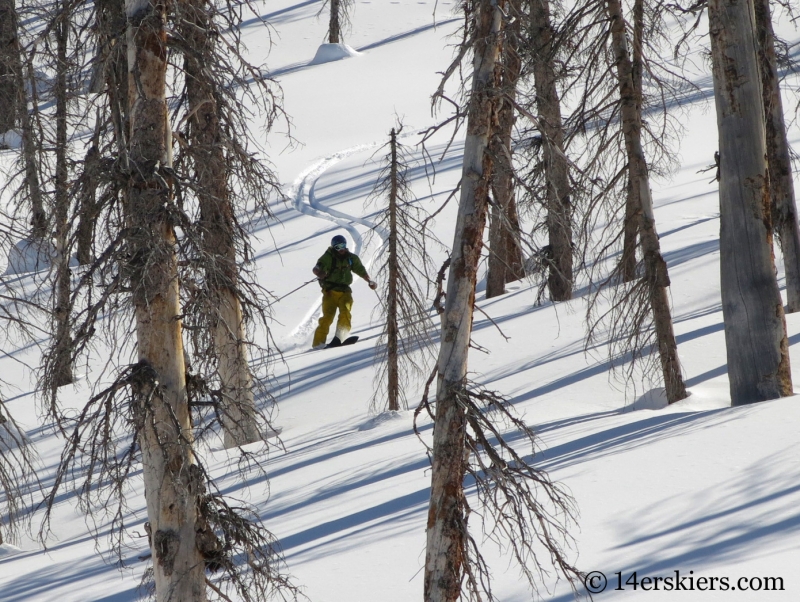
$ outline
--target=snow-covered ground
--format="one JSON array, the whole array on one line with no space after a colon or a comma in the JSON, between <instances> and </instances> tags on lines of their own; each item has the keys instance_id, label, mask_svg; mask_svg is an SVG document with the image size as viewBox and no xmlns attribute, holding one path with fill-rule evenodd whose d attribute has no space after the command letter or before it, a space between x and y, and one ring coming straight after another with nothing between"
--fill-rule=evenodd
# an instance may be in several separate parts
<instances>
[{"instance_id":1,"label":"snow-covered ground","mask_svg":"<svg viewBox=\"0 0 800 602\"><path fill-rule=\"evenodd\" d=\"M508 337L507 341L482 313L475 316L475 341L491 353L471 352L473 379L507 395L540 437L538 464L572 492L580 512L573 557L581 570L604 572L610 585L598 599L800 601L800 401L796 397L730 409L719 289L717 185L697 171L710 163L717 143L713 105L699 98L681 116L686 132L681 148L681 168L672 179L653 182L657 222L670 272L679 351L691 397L666 409L658 391L647 385L626 392L610 377L603 351L587 358L583 352L585 300L534 306L535 294L526 281L512 285L507 295L487 301L479 294L478 303ZM255 504L283 547L289 572L315 602L402 602L421 599L429 473L424 447L411 430L411 412L374 417L368 414L374 374L374 344L381 327L372 313L378 299L360 280L354 285L354 329L363 339L353 348L307 353L320 295L312 284L275 305L273 334L284 355L272 382L285 451L270 451L268 483L258 480L241 490L227 452L208 450L204 457L226 492ZM400 116L408 133L433 125L429 99L452 56L455 2L412 0L357 2L346 50L317 54L327 28L318 1L269 0L261 15L275 27L271 41L257 18L246 23L246 38L253 61L280 81L299 147L290 150L283 137L273 133L265 143L292 202L274 207L278 222L254 227L257 272L261 283L280 297L311 278L310 270L334 233L346 233L370 268L377 241L366 239L375 207L364 206L380 167L375 154ZM53 538L45 550L31 537L0 548L0 602L131 602L145 564L144 501L134 497L124 569L105 563L104 524L97 525L101 538L95 542L72 496L66 495L57 503ZM27 427L41 457L41 480L49 483L63 442L48 428L38 428L32 373L20 365L37 366L38 351L26 347L0 359L1 378L15 387L3 390L10 411ZM461 144L457 139L430 186L422 169L412 171L413 187L421 203L433 209L446 197L459 178ZM531 598L516 569L489 545L498 600L506 602ZM624 583L635 570L638 578L683 576L682 591L642 591ZM800 315L787 316L797 390L800 383ZM741 591L739 578L783 578L784 591ZM572 596L566 584L547 582L541 591L545 599L566 600ZM450 242L454 203L437 219L437 233ZM89 385L85 379L63 391L68 404L85 398ZM738 590L719 592L723 578ZM715 591L701 591L714 576ZM621 572L623 592L615 590Z\"/></svg>"}]
</instances>

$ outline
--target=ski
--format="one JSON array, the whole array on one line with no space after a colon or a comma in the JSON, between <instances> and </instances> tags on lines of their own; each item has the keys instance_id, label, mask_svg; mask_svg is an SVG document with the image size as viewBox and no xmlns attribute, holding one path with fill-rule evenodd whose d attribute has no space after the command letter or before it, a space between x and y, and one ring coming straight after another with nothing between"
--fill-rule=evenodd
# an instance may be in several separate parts
<instances>
[{"instance_id":1,"label":"ski","mask_svg":"<svg viewBox=\"0 0 800 602\"><path fill-rule=\"evenodd\" d=\"M354 335L349 337L343 342L337 337L334 337L330 343L325 346L325 349L338 347L343 346L351 345L355 343L359 340L359 336Z\"/></svg>"}]
</instances>

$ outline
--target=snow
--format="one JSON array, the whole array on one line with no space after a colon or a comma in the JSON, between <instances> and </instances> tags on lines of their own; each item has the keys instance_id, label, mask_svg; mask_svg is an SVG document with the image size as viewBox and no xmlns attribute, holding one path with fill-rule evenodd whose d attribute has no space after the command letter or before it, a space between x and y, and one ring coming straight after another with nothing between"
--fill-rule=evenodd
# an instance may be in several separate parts
<instances>
[{"instance_id":1,"label":"snow","mask_svg":"<svg viewBox=\"0 0 800 602\"><path fill-rule=\"evenodd\" d=\"M690 397L667 408L658 382L625 389L610 376L602 348L583 354L585 300L536 306L529 282L514 283L505 296L488 300L479 292L476 302L509 337L507 341L481 312L475 315L475 341L491 353L470 352L471 378L507 395L539 436L538 465L571 491L580 512L572 555L581 570L605 572L610 584L602 600L800 600L800 543L800 402L798 396L730 409L719 287L717 188L709 173L696 173L711 162L717 141L713 105L700 95L682 109L681 167L672 178L652 181L658 228L670 272L676 336ZM353 332L362 337L354 347L308 352L319 304L319 290L311 283L274 306L273 336L285 355L268 386L277 400L276 422L286 449L269 451L268 483L255 477L246 489L235 479L236 458L216 445L201 454L225 492L256 505L285 552L287 569L311 600L325 602L404 602L421 599L430 470L425 448L412 431L412 410L372 416L367 412L374 385L374 345L380 330L374 293L358 280L354 287ZM357 2L347 43L360 54L357 61L306 62L324 38L326 23L316 16L320 3L273 0L262 11L277 31L271 41L256 21L243 29L253 60L280 81L299 147L290 150L278 131L265 140L291 202L274 206L277 222L253 225L256 269L261 283L280 297L311 278L311 268L334 234L345 233L370 269L380 237L367 237L376 207L366 204L390 129L402 118L407 143L418 163L410 176L413 190L426 208L438 207L458 181L462 138L457 138L430 185L425 177L416 133L434 123L429 99L452 56L453 2ZM145 563L144 508L140 480L134 479L123 570L108 563L105 516L98 512L88 523L69 494L56 507L53 536L45 549L30 535L0 548L0 599L4 602L133 601ZM40 354L37 348L4 349L0 370L7 409L25 428L40 454L42 482L50 483L64 441L37 420L34 371ZM783 577L786 590L761 593L738 591L671 592L615 589L617 571L626 579L634 570L640 578L679 574L700 577ZM510 602L531 599L518 573L496 546L486 545L499 601ZM800 315L786 316L797 392L800 388ZM65 404L76 405L87 398L94 366L85 379L63 389ZM548 580L541 591L545 600L571 600L568 586ZM453 202L436 222L436 231L446 243L452 239ZM436 158L449 140L445 133L430 142ZM708 92L708 73L699 73L696 82ZM421 437L430 442L430 424L420 423ZM96 544L88 526L95 526L101 537ZM421 386L408 399L418 400Z\"/></svg>"},{"instance_id":2,"label":"snow","mask_svg":"<svg viewBox=\"0 0 800 602\"><path fill-rule=\"evenodd\" d=\"M336 43L321 44L310 64L314 65L324 63L340 60L346 58L355 57L361 54L346 44Z\"/></svg>"},{"instance_id":3,"label":"snow","mask_svg":"<svg viewBox=\"0 0 800 602\"><path fill-rule=\"evenodd\" d=\"M20 133L15 130L11 130L6 132L0 133L0 149L17 149L21 148L22 140Z\"/></svg>"},{"instance_id":4,"label":"snow","mask_svg":"<svg viewBox=\"0 0 800 602\"><path fill-rule=\"evenodd\" d=\"M25 239L19 241L12 246L9 252L5 272L6 275L22 274L33 272L37 272L49 269L57 255L56 249L52 243L46 241Z\"/></svg>"}]
</instances>

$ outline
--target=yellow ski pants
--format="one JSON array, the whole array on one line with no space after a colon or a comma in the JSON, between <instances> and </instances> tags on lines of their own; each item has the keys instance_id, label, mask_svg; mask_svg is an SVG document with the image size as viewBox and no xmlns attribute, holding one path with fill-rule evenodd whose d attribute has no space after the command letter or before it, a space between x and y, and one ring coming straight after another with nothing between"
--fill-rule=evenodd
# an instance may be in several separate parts
<instances>
[{"instance_id":1,"label":"yellow ski pants","mask_svg":"<svg viewBox=\"0 0 800 602\"><path fill-rule=\"evenodd\" d=\"M343 341L347 336L351 328L351 311L353 303L353 298L351 292L342 292L330 290L328 291L323 291L322 308L322 315L319 319L318 327L315 331L312 346L315 347L326 342L329 330L338 309L339 315L336 330L336 335Z\"/></svg>"}]
</instances>

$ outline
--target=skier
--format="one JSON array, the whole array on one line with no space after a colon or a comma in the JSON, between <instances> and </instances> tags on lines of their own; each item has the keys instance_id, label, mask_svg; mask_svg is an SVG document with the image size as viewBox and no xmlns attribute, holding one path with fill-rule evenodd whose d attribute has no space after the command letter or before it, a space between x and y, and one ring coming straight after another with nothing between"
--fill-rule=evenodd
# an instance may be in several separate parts
<instances>
[{"instance_id":1,"label":"skier","mask_svg":"<svg viewBox=\"0 0 800 602\"><path fill-rule=\"evenodd\" d=\"M314 349L324 348L330 326L338 308L339 314L335 334L329 346L339 346L346 340L351 327L351 310L353 303L352 292L350 286L353 280L353 272L368 282L369 287L374 291L377 287L377 283L371 279L358 256L348 251L346 238L341 235L335 235L331 241L331 245L319 259L312 271L319 281L322 289L322 315L319 319L319 325L315 331L312 345Z\"/></svg>"}]
</instances>

